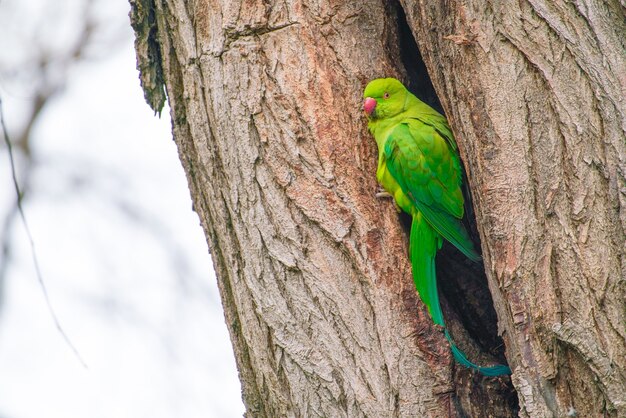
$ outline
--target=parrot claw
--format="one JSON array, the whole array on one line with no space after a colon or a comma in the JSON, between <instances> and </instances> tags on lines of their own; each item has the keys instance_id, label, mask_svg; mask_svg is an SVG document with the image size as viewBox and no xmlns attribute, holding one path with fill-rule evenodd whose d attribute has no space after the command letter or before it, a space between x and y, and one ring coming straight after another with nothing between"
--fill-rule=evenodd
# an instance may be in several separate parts
<instances>
[{"instance_id":1,"label":"parrot claw","mask_svg":"<svg viewBox=\"0 0 626 418\"><path fill-rule=\"evenodd\" d=\"M387 192L383 190L378 191L375 196L378 198L394 198L394 196ZM393 200L394 206L395 208L398 213L401 213L402 211L395 200L396 199Z\"/></svg>"}]
</instances>

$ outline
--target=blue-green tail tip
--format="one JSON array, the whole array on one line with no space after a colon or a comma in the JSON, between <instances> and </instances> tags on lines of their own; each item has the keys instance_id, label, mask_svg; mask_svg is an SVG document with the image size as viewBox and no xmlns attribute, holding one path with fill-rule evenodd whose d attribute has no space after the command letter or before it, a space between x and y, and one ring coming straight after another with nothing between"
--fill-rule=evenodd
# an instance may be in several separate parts
<instances>
[{"instance_id":1,"label":"blue-green tail tip","mask_svg":"<svg viewBox=\"0 0 626 418\"><path fill-rule=\"evenodd\" d=\"M507 366L498 364L493 366L487 367L479 366L475 364L468 360L464 353L459 349L453 341L447 330L445 330L445 335L450 344L452 353L457 362L466 367L472 369L476 370L485 376L494 377L492 376L509 375L512 373L510 368Z\"/></svg>"}]
</instances>

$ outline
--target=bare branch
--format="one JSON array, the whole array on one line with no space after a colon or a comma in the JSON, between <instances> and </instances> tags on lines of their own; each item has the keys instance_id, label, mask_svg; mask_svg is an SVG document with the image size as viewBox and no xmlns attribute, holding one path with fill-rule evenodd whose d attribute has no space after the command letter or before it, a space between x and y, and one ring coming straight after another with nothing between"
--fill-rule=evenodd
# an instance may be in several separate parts
<instances>
[{"instance_id":1,"label":"bare branch","mask_svg":"<svg viewBox=\"0 0 626 418\"><path fill-rule=\"evenodd\" d=\"M16 195L16 207L22 222L29 241L33 263L38 281L42 290L47 307L57 329L78 360L80 361L83 367L87 368L86 364L64 330L52 306L46 286L43 277L36 252L34 241L23 210L22 201L23 196L18 183L12 147L6 126L2 104L2 99L0 96L0 122L8 152L11 168L11 172Z\"/></svg>"}]
</instances>

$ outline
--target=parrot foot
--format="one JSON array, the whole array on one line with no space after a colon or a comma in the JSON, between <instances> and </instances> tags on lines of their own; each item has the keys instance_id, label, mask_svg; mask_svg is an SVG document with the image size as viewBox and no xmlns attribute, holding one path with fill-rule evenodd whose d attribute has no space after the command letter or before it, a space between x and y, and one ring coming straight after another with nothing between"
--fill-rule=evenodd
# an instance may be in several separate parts
<instances>
[{"instance_id":1,"label":"parrot foot","mask_svg":"<svg viewBox=\"0 0 626 418\"><path fill-rule=\"evenodd\" d=\"M378 198L394 198L394 196L387 192L388 191L381 190L377 192L375 196ZM396 199L393 200L394 206L395 208L398 213L401 213L402 211L395 200Z\"/></svg>"}]
</instances>

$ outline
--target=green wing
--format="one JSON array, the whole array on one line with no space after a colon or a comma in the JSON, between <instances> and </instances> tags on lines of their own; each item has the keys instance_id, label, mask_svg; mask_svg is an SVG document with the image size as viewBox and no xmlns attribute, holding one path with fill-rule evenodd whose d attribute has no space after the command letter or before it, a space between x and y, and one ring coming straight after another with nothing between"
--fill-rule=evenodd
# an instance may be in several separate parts
<instances>
[{"instance_id":1,"label":"green wing","mask_svg":"<svg viewBox=\"0 0 626 418\"><path fill-rule=\"evenodd\" d=\"M415 119L432 128L447 141L452 151L457 152L457 145L449 125L445 117L441 114L420 100L415 97L416 103L409 111L409 117Z\"/></svg>"},{"instance_id":2,"label":"green wing","mask_svg":"<svg viewBox=\"0 0 626 418\"><path fill-rule=\"evenodd\" d=\"M454 245L470 259L479 261L480 257L476 252L466 230L460 221L463 216L463 198L461 190L461 174L460 163L455 150L456 146L452 137L448 138L444 137L437 128L416 119L410 119L394 128L385 143L384 152L388 171L398 183L403 191L423 215L426 220L437 232Z\"/></svg>"},{"instance_id":3,"label":"green wing","mask_svg":"<svg viewBox=\"0 0 626 418\"><path fill-rule=\"evenodd\" d=\"M444 116L439 115L435 116L428 116L420 115L415 118L421 122L432 127L438 134L444 138L449 145L451 149L456 155L458 148L455 140L451 130Z\"/></svg>"}]
</instances>

